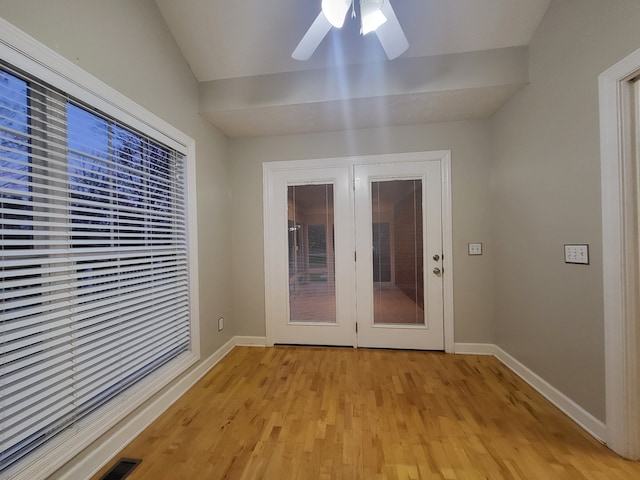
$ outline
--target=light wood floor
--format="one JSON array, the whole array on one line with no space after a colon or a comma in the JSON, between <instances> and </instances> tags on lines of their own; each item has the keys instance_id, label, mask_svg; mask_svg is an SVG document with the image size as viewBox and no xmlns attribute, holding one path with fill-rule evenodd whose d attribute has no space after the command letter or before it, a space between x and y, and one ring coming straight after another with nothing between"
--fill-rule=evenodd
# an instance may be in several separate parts
<instances>
[{"instance_id":1,"label":"light wood floor","mask_svg":"<svg viewBox=\"0 0 640 480\"><path fill-rule=\"evenodd\" d=\"M285 347L265 348L237 347L119 455L144 460L128 479L426 479L627 480L640 479L640 464L625 461L594 440L493 357L459 356L428 352ZM106 472L108 465L95 479Z\"/></svg>"}]
</instances>

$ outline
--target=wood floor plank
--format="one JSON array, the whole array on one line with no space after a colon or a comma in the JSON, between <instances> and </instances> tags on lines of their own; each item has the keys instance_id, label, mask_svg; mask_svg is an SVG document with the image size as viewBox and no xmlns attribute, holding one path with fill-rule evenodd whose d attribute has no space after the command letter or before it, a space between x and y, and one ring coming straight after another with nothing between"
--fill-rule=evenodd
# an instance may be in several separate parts
<instances>
[{"instance_id":1,"label":"wood floor plank","mask_svg":"<svg viewBox=\"0 0 640 480\"><path fill-rule=\"evenodd\" d=\"M625 461L597 442L497 360L487 356L458 356L430 352L288 347L261 348L237 347L138 437L122 450L119 456L144 459L129 480L154 479L330 479L527 480L531 479L588 480L640 480L640 463ZM98 479L110 468L108 464L94 479Z\"/></svg>"}]
</instances>

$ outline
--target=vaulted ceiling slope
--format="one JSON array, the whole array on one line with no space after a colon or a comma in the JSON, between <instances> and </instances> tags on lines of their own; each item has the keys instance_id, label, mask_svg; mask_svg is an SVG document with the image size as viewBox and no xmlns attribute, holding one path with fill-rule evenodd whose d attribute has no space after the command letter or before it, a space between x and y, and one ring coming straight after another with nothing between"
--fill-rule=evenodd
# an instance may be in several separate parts
<instances>
[{"instance_id":1,"label":"vaulted ceiling slope","mask_svg":"<svg viewBox=\"0 0 640 480\"><path fill-rule=\"evenodd\" d=\"M208 0L156 0L157 5L201 87L200 107L202 115L229 137L236 137L325 131L479 118L491 115L528 81L528 45L551 0L390 0L410 44L409 49L397 59L389 61L375 35L359 36L359 22L348 17L343 29L330 32L307 62L292 60L291 53L320 11L320 0L254 0L232 1Z\"/></svg>"}]
</instances>

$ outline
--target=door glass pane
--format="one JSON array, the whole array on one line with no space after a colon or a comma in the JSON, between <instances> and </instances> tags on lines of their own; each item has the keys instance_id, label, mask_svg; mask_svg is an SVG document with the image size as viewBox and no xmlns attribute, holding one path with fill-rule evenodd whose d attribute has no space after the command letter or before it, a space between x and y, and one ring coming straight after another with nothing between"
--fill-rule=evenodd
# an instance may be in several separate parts
<instances>
[{"instance_id":1,"label":"door glass pane","mask_svg":"<svg viewBox=\"0 0 640 480\"><path fill-rule=\"evenodd\" d=\"M290 322L311 322L336 323L335 268L334 237L333 184L288 186L288 241Z\"/></svg>"},{"instance_id":2,"label":"door glass pane","mask_svg":"<svg viewBox=\"0 0 640 480\"><path fill-rule=\"evenodd\" d=\"M374 315L374 324L424 324L423 234L422 216L422 180L396 180L372 182L372 212Z\"/></svg>"}]
</instances>

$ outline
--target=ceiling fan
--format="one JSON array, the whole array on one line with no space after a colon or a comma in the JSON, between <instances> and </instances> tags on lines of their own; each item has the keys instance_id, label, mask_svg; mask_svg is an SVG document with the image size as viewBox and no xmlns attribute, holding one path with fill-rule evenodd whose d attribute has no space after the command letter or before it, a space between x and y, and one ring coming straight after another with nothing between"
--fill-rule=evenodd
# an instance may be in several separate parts
<instances>
[{"instance_id":1,"label":"ceiling fan","mask_svg":"<svg viewBox=\"0 0 640 480\"><path fill-rule=\"evenodd\" d=\"M375 32L389 60L396 58L407 50L409 44L389 0L322 0L321 11L299 43L291 57L302 62L308 60L332 27L341 28L344 23L347 12L352 9L351 18L355 17L355 2L360 1L361 34L365 35L371 32Z\"/></svg>"}]
</instances>

